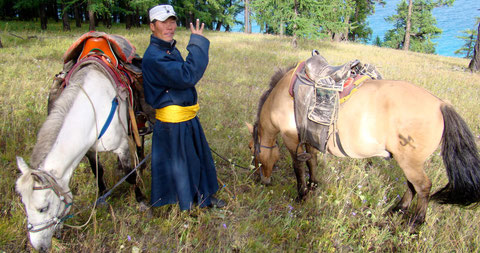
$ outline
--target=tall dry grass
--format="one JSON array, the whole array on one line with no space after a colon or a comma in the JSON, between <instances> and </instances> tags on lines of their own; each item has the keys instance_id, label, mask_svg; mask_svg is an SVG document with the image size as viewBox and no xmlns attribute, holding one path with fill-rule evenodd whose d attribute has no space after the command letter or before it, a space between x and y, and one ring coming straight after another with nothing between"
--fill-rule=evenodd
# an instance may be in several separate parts
<instances>
[{"instance_id":1,"label":"tall dry grass","mask_svg":"<svg viewBox=\"0 0 480 253\"><path fill-rule=\"evenodd\" d=\"M391 251L412 252L472 252L480 250L480 222L479 211L430 203L425 224L421 227L418 234L410 234L400 216L386 217L385 212L403 193L406 188L403 173L396 163L378 158L359 160L322 156L325 168L317 172L322 182L318 189L303 203L296 203L296 182L288 152L282 147L282 157L273 175L273 186L267 187L257 184L252 170L235 167L214 155L219 178L226 184L217 195L229 202L223 210L196 210L192 212L179 212L177 205L152 209L153 215L139 211L130 185L122 184L108 201L109 205L95 209L93 219L83 229L64 228L61 239L54 239L52 252L263 252L335 252ZM251 160L247 145L250 137L243 122L254 122L259 97L267 87L270 77L278 67L286 67L309 57L312 49L318 49L331 64L341 64L354 59L377 66L385 78L410 81L451 102L469 125L476 136L480 133L480 123L478 106L480 75L464 71L469 61L464 59L406 52L352 43L334 43L323 41L300 40L298 49L291 48L291 38L256 34L205 32L211 43L209 67L197 87L201 106L199 116L212 149L239 165L248 166ZM0 139L0 194L0 251L11 252L30 251L26 230L26 219L20 199L13 189L19 173L14 160L17 155L28 158L35 143L36 134L46 116L47 94L55 74L61 70L63 52L88 28L75 29L69 33L61 32L59 24L50 24L47 32L38 31L37 24L18 22L1 22L0 35L4 48L0 50L0 102L1 106ZM86 162L82 161L72 178L71 187L75 197L74 211L82 211L65 223L78 226L87 221L91 211L88 207L94 201L96 190L95 181ZM121 27L106 29L100 26L99 30L123 35L137 47L137 52L142 56L149 42L149 30L145 27L126 30ZM446 183L446 174L438 151L426 165L427 173L433 182L433 190L438 189ZM184 56L189 33L180 27L175 38ZM106 153L100 157L108 168L114 168L115 157ZM106 177L110 187L120 178L112 169L108 169ZM144 192L149 195L150 173L148 169L143 172ZM147 152L151 142L147 139Z\"/></svg>"}]
</instances>

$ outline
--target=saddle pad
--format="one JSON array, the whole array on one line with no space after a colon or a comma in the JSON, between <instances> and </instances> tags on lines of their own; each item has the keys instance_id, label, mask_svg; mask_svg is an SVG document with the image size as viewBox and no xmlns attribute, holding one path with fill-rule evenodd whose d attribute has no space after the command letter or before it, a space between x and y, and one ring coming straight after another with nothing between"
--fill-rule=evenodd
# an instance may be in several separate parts
<instances>
[{"instance_id":1,"label":"saddle pad","mask_svg":"<svg viewBox=\"0 0 480 253\"><path fill-rule=\"evenodd\" d=\"M72 44L69 48L65 53L63 57L65 63L78 58L82 51L84 46L84 42L90 38L104 38L109 42L112 49L118 59L123 62L128 63L132 63L132 61L135 57L136 53L136 49L127 39L122 36L118 35L109 34L102 32L95 31L91 31L84 34Z\"/></svg>"},{"instance_id":2,"label":"saddle pad","mask_svg":"<svg viewBox=\"0 0 480 253\"><path fill-rule=\"evenodd\" d=\"M364 82L365 81L372 78L370 76L362 75L358 75L353 78L349 78L345 84L344 87L343 91L339 93L340 103L341 104L343 103L351 97Z\"/></svg>"}]
</instances>

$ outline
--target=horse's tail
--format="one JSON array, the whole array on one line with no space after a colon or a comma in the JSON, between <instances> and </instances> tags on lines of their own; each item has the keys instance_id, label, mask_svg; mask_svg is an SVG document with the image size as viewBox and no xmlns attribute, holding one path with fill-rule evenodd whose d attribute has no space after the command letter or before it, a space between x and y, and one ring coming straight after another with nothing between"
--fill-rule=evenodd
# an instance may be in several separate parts
<instances>
[{"instance_id":1,"label":"horse's tail","mask_svg":"<svg viewBox=\"0 0 480 253\"><path fill-rule=\"evenodd\" d=\"M442 151L441 151L449 182L446 186L432 195L432 199L444 204L454 204L467 206L476 202L480 201L480 157L477 148L474 136L461 116L455 111L451 105L443 104L440 109L443 115L444 121L444 128L442 140Z\"/></svg>"}]
</instances>

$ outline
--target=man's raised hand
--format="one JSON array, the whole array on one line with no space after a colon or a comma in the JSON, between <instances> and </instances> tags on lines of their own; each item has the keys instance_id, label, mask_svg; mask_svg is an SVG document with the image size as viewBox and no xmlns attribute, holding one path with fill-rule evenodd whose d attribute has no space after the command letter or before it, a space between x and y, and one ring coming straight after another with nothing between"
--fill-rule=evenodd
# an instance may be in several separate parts
<instances>
[{"instance_id":1,"label":"man's raised hand","mask_svg":"<svg viewBox=\"0 0 480 253\"><path fill-rule=\"evenodd\" d=\"M194 34L203 35L204 23L201 23L201 27L200 28L200 23L199 19L196 19L196 24L195 28L194 26L191 22L190 25L190 29L193 35Z\"/></svg>"}]
</instances>

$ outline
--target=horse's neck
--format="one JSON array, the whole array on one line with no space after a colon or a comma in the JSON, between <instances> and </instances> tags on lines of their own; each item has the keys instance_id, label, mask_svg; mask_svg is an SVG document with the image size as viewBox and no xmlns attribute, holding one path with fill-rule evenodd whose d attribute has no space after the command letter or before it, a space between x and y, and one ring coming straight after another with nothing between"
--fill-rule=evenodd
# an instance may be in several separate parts
<instances>
[{"instance_id":1,"label":"horse's neck","mask_svg":"<svg viewBox=\"0 0 480 253\"><path fill-rule=\"evenodd\" d=\"M116 91L107 77L99 71L92 68L84 71L84 78L73 79L71 86L78 85L80 89L73 98L73 103L64 116L63 123L53 144L42 165L42 169L49 172L61 181L62 186L67 185L75 169L85 154L97 141L97 137L110 112L112 100L116 95ZM51 114L47 117L47 121L52 117L62 117L57 110L53 110ZM58 101L57 106L63 101Z\"/></svg>"},{"instance_id":2,"label":"horse's neck","mask_svg":"<svg viewBox=\"0 0 480 253\"><path fill-rule=\"evenodd\" d=\"M261 109L259 121L259 127L262 131L262 138L269 142L274 143L279 132L284 133L292 129L296 130L294 115L286 113L291 108L293 108L293 98L288 94L289 82L294 70L291 70L285 74L283 78L277 83L265 101Z\"/></svg>"}]
</instances>

